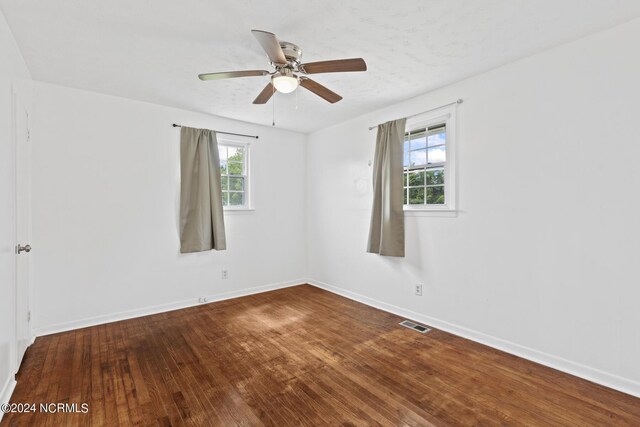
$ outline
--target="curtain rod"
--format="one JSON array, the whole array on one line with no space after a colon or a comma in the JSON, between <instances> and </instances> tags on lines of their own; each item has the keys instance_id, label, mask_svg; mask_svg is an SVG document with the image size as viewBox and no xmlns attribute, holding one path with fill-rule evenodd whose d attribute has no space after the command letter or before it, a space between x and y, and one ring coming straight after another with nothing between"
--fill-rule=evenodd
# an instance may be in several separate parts
<instances>
[{"instance_id":1,"label":"curtain rod","mask_svg":"<svg viewBox=\"0 0 640 427\"><path fill-rule=\"evenodd\" d=\"M231 135L259 139L259 137L260 136L235 133L212 130L213 131L217 133ZM171 125L174 127L182 127L184 126L180 125L174 123L174 124Z\"/></svg>"},{"instance_id":2,"label":"curtain rod","mask_svg":"<svg viewBox=\"0 0 640 427\"><path fill-rule=\"evenodd\" d=\"M406 117L407 119L410 118L426 113L439 109L444 107L462 103L464 101L460 98L455 101L428 110L417 113ZM376 129L378 125L367 128L370 130Z\"/></svg>"}]
</instances>

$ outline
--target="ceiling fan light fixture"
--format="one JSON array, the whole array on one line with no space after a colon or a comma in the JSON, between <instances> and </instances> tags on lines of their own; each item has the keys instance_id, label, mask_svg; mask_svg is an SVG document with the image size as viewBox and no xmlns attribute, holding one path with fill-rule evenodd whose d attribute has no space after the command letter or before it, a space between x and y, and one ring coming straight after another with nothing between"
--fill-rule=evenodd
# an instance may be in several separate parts
<instances>
[{"instance_id":1,"label":"ceiling fan light fixture","mask_svg":"<svg viewBox=\"0 0 640 427\"><path fill-rule=\"evenodd\" d=\"M291 75L284 75L280 74L282 75L277 75L272 77L272 83L276 90L282 93L290 93L294 91L298 87L299 83L298 78Z\"/></svg>"}]
</instances>

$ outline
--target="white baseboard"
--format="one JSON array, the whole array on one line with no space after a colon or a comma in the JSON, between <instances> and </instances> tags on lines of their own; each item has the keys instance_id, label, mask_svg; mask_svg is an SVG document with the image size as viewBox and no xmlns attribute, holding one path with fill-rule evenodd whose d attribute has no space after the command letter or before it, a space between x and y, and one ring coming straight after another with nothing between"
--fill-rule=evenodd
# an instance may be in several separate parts
<instances>
[{"instance_id":1,"label":"white baseboard","mask_svg":"<svg viewBox=\"0 0 640 427\"><path fill-rule=\"evenodd\" d=\"M34 337L47 335L108 323L165 312L186 308L203 304L198 301L198 297L190 299L137 309L110 314L97 316L49 325L33 329ZM298 285L306 283L306 279L299 279L271 284L234 291L206 296L207 300L205 304L244 296L266 292Z\"/></svg>"},{"instance_id":2,"label":"white baseboard","mask_svg":"<svg viewBox=\"0 0 640 427\"><path fill-rule=\"evenodd\" d=\"M459 336L549 367L640 398L640 383L629 379L559 357L530 348L467 328L380 301L331 285L308 278L307 283L317 287L359 302L409 319L418 321L449 333Z\"/></svg>"},{"instance_id":3,"label":"white baseboard","mask_svg":"<svg viewBox=\"0 0 640 427\"><path fill-rule=\"evenodd\" d=\"M7 380L3 386L2 390L0 392L0 406L9 402L12 394L15 388L16 384L17 384L13 375L11 375ZM4 412L0 410L0 422L4 414Z\"/></svg>"}]
</instances>

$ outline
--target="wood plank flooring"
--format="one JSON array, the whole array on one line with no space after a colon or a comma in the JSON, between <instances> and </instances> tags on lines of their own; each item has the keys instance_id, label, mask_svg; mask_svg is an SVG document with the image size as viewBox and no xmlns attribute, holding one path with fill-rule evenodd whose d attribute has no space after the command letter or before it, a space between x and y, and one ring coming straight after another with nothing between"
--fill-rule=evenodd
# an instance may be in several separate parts
<instances>
[{"instance_id":1,"label":"wood plank flooring","mask_svg":"<svg viewBox=\"0 0 640 427\"><path fill-rule=\"evenodd\" d=\"M640 426L640 399L626 395L438 330L424 335L397 325L403 319L307 285L301 286L38 338L25 355L12 403L88 403L88 413L7 413L1 426L125 426L129 425L196 426L268 425L275 426L370 425L517 425Z\"/></svg>"}]
</instances>

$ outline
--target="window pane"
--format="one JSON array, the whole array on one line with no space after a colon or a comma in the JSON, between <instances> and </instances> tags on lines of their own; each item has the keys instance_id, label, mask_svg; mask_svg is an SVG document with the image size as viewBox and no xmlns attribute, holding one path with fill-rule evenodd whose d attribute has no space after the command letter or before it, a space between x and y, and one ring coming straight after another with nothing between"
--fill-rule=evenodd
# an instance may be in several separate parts
<instances>
[{"instance_id":1,"label":"window pane","mask_svg":"<svg viewBox=\"0 0 640 427\"><path fill-rule=\"evenodd\" d=\"M240 206L244 205L244 192L229 192L229 205L232 206Z\"/></svg>"},{"instance_id":2,"label":"window pane","mask_svg":"<svg viewBox=\"0 0 640 427\"><path fill-rule=\"evenodd\" d=\"M410 150L422 149L426 148L427 144L427 142L426 135L422 134L422 135L418 137L413 137L413 135L411 141L411 145Z\"/></svg>"},{"instance_id":3,"label":"window pane","mask_svg":"<svg viewBox=\"0 0 640 427\"><path fill-rule=\"evenodd\" d=\"M439 186L435 187L427 187L427 204L444 204L445 200L444 193L444 186Z\"/></svg>"},{"instance_id":4,"label":"window pane","mask_svg":"<svg viewBox=\"0 0 640 427\"><path fill-rule=\"evenodd\" d=\"M446 142L446 133L444 130L441 132L429 135L428 140L428 145L429 147L437 145L444 145Z\"/></svg>"},{"instance_id":5,"label":"window pane","mask_svg":"<svg viewBox=\"0 0 640 427\"><path fill-rule=\"evenodd\" d=\"M222 194L223 206L228 206L229 202L228 204L229 193L227 191L223 191Z\"/></svg>"},{"instance_id":6,"label":"window pane","mask_svg":"<svg viewBox=\"0 0 640 427\"><path fill-rule=\"evenodd\" d=\"M240 147L238 147L228 146L228 160L231 161L236 161L242 163L244 162L244 148Z\"/></svg>"},{"instance_id":7,"label":"window pane","mask_svg":"<svg viewBox=\"0 0 640 427\"><path fill-rule=\"evenodd\" d=\"M224 159L226 162L227 158L227 147L225 146L219 146L218 148L220 161L222 162Z\"/></svg>"},{"instance_id":8,"label":"window pane","mask_svg":"<svg viewBox=\"0 0 640 427\"><path fill-rule=\"evenodd\" d=\"M426 172L426 184L429 185L444 184L444 170L442 169L433 169L435 170L430 170Z\"/></svg>"},{"instance_id":9,"label":"window pane","mask_svg":"<svg viewBox=\"0 0 640 427\"><path fill-rule=\"evenodd\" d=\"M421 171L417 172L410 172L409 174L408 181L408 185L411 186L424 186L425 182L425 173L424 171Z\"/></svg>"},{"instance_id":10,"label":"window pane","mask_svg":"<svg viewBox=\"0 0 640 427\"><path fill-rule=\"evenodd\" d=\"M408 174L409 173L405 172L403 174L403 186L407 187L407 182Z\"/></svg>"},{"instance_id":11,"label":"window pane","mask_svg":"<svg viewBox=\"0 0 640 427\"><path fill-rule=\"evenodd\" d=\"M237 162L229 160L228 165L228 174L231 175L244 175L243 172L243 168L244 164L242 163Z\"/></svg>"},{"instance_id":12,"label":"window pane","mask_svg":"<svg viewBox=\"0 0 640 427\"><path fill-rule=\"evenodd\" d=\"M227 161L221 159L220 164L221 175L222 174L227 174Z\"/></svg>"},{"instance_id":13,"label":"window pane","mask_svg":"<svg viewBox=\"0 0 640 427\"><path fill-rule=\"evenodd\" d=\"M438 147L429 148L427 149L428 153L428 157L429 163L438 163L445 162L446 159L445 148L444 146L440 146Z\"/></svg>"},{"instance_id":14,"label":"window pane","mask_svg":"<svg viewBox=\"0 0 640 427\"><path fill-rule=\"evenodd\" d=\"M404 188L403 191L404 199L403 204L406 205L407 203L407 188Z\"/></svg>"},{"instance_id":15,"label":"window pane","mask_svg":"<svg viewBox=\"0 0 640 427\"><path fill-rule=\"evenodd\" d=\"M425 198L425 191L424 187L420 187L422 188L410 188L409 191L409 204L424 204Z\"/></svg>"},{"instance_id":16,"label":"window pane","mask_svg":"<svg viewBox=\"0 0 640 427\"><path fill-rule=\"evenodd\" d=\"M404 152L403 163L403 167L405 167L409 166L409 156L408 141L405 141L404 144Z\"/></svg>"},{"instance_id":17,"label":"window pane","mask_svg":"<svg viewBox=\"0 0 640 427\"><path fill-rule=\"evenodd\" d=\"M226 176L222 176L221 179L221 188L224 192L224 190L228 190L228 179Z\"/></svg>"},{"instance_id":18,"label":"window pane","mask_svg":"<svg viewBox=\"0 0 640 427\"><path fill-rule=\"evenodd\" d=\"M234 191L244 191L244 177L234 178L236 177L230 177L229 180L229 190Z\"/></svg>"},{"instance_id":19,"label":"window pane","mask_svg":"<svg viewBox=\"0 0 640 427\"><path fill-rule=\"evenodd\" d=\"M410 166L424 165L428 163L426 161L427 159L427 154L425 150L418 150L416 151L410 151Z\"/></svg>"}]
</instances>

